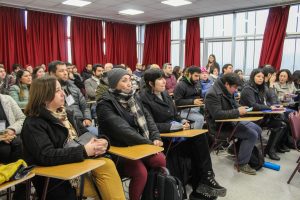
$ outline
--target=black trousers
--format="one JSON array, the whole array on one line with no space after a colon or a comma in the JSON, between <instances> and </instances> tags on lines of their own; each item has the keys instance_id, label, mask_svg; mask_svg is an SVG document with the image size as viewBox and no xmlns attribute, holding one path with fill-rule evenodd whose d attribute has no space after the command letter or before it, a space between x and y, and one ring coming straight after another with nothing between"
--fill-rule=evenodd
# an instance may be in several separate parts
<instances>
[{"instance_id":1,"label":"black trousers","mask_svg":"<svg viewBox=\"0 0 300 200\"><path fill-rule=\"evenodd\" d=\"M173 142L173 147L170 151L167 157L167 165L172 175L176 176L183 181L182 179L185 179L185 177L181 177L185 174L191 175L191 183L194 190L198 187L198 185L202 178L206 178L209 171L213 171L212 166L208 143L207 134L203 134L187 139L177 144ZM182 172L182 168L191 170L188 172ZM176 170L180 165L185 167L181 167L181 171ZM190 167L184 165L189 165L190 162Z\"/></svg>"},{"instance_id":2,"label":"black trousers","mask_svg":"<svg viewBox=\"0 0 300 200\"><path fill-rule=\"evenodd\" d=\"M2 141L0 143L0 162L3 163L9 163L14 162L21 158L22 156L22 143L20 138L18 137L16 137L12 142L8 144Z\"/></svg>"}]
</instances>

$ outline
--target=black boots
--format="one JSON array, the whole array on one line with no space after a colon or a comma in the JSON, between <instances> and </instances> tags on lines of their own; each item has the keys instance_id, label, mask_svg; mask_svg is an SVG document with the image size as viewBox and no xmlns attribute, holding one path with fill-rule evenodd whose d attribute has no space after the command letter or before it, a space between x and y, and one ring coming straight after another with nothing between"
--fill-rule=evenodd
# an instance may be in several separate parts
<instances>
[{"instance_id":1,"label":"black boots","mask_svg":"<svg viewBox=\"0 0 300 200\"><path fill-rule=\"evenodd\" d=\"M279 140L282 136L283 132L284 129L280 128L276 128L276 130L272 130L266 147L264 153L269 156L270 159L275 160L280 160L280 158L276 153L276 147Z\"/></svg>"},{"instance_id":2,"label":"black boots","mask_svg":"<svg viewBox=\"0 0 300 200\"><path fill-rule=\"evenodd\" d=\"M196 191L198 193L204 194L211 197L211 196L213 197L218 196L222 197L226 196L226 192L227 192L226 188L225 188L218 184L214 177L214 173L212 171L208 171L207 173L207 177L203 178L199 184Z\"/></svg>"},{"instance_id":3,"label":"black boots","mask_svg":"<svg viewBox=\"0 0 300 200\"><path fill-rule=\"evenodd\" d=\"M218 198L214 196L208 196L210 195L203 194L193 191L189 196L189 200L215 200Z\"/></svg>"}]
</instances>

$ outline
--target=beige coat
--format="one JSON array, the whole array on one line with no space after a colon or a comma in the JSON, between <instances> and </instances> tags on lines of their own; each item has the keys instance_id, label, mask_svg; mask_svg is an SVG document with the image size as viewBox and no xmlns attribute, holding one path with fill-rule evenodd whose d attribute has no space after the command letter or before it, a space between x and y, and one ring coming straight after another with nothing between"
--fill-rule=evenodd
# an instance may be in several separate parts
<instances>
[{"instance_id":1,"label":"beige coat","mask_svg":"<svg viewBox=\"0 0 300 200\"><path fill-rule=\"evenodd\" d=\"M295 94L297 90L294 84L294 82L283 84L285 85L282 85L278 82L277 81L274 85L275 90L278 97L280 101L283 101L284 100L284 96L287 94Z\"/></svg>"},{"instance_id":2,"label":"beige coat","mask_svg":"<svg viewBox=\"0 0 300 200\"><path fill-rule=\"evenodd\" d=\"M10 126L6 128L9 128L15 130L16 134L20 134L23 125L24 119L25 121L25 116L20 108L13 98L11 96L5 95L0 94L0 100Z\"/></svg>"}]
</instances>

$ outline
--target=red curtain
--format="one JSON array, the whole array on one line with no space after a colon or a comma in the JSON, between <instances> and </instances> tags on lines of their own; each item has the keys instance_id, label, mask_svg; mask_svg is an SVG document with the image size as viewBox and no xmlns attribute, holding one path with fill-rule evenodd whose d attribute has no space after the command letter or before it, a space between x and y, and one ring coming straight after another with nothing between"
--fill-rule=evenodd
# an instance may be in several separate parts
<instances>
[{"instance_id":1,"label":"red curtain","mask_svg":"<svg viewBox=\"0 0 300 200\"><path fill-rule=\"evenodd\" d=\"M199 18L191 18L187 20L186 34L185 53L185 66L192 66L190 65L200 66L200 29Z\"/></svg>"},{"instance_id":2,"label":"red curtain","mask_svg":"<svg viewBox=\"0 0 300 200\"><path fill-rule=\"evenodd\" d=\"M144 50L143 57L143 63L146 64L158 64L161 68L163 64L163 63L170 62L170 58L171 36L171 22L161 22L163 23L158 23L146 25L145 36Z\"/></svg>"},{"instance_id":3,"label":"red curtain","mask_svg":"<svg viewBox=\"0 0 300 200\"><path fill-rule=\"evenodd\" d=\"M289 11L290 6L286 6L284 7L278 7L270 8L264 34L263 41L260 58L259 66L262 66L266 64L269 64L273 66L278 70L280 69L282 58L283 49L284 41L286 33L286 29L288 21Z\"/></svg>"},{"instance_id":4,"label":"red curtain","mask_svg":"<svg viewBox=\"0 0 300 200\"><path fill-rule=\"evenodd\" d=\"M133 69L135 69L135 66L137 62L137 52L136 45L137 47L136 36L136 25L128 24L124 24L112 22L107 22L105 27L106 33L106 61L112 63L116 64L120 64L122 63L126 64Z\"/></svg>"},{"instance_id":5,"label":"red curtain","mask_svg":"<svg viewBox=\"0 0 300 200\"><path fill-rule=\"evenodd\" d=\"M11 72L12 64L16 63L24 65L27 64L26 43L25 15L24 10L16 9L17 8L0 7L0 63L3 63L8 71Z\"/></svg>"},{"instance_id":6,"label":"red curtain","mask_svg":"<svg viewBox=\"0 0 300 200\"><path fill-rule=\"evenodd\" d=\"M72 60L73 64L77 65L79 71L82 71L87 64L104 63L103 56L103 44L102 25L102 21L100 20L76 17L72 17L71 24L71 32Z\"/></svg>"},{"instance_id":7,"label":"red curtain","mask_svg":"<svg viewBox=\"0 0 300 200\"><path fill-rule=\"evenodd\" d=\"M67 61L67 16L59 15L55 14L33 11L31 11L29 9L27 19L27 36L28 58L28 63L34 66L42 64L47 64L52 61L55 60Z\"/></svg>"}]
</instances>

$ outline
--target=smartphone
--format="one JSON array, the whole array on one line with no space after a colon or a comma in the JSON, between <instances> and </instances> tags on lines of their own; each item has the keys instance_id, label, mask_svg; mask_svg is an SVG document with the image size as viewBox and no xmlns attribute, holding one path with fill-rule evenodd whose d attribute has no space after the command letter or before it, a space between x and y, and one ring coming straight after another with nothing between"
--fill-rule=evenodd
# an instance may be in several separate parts
<instances>
[{"instance_id":1,"label":"smartphone","mask_svg":"<svg viewBox=\"0 0 300 200\"><path fill-rule=\"evenodd\" d=\"M246 110L247 112L251 112L253 109L253 107L248 108Z\"/></svg>"}]
</instances>

